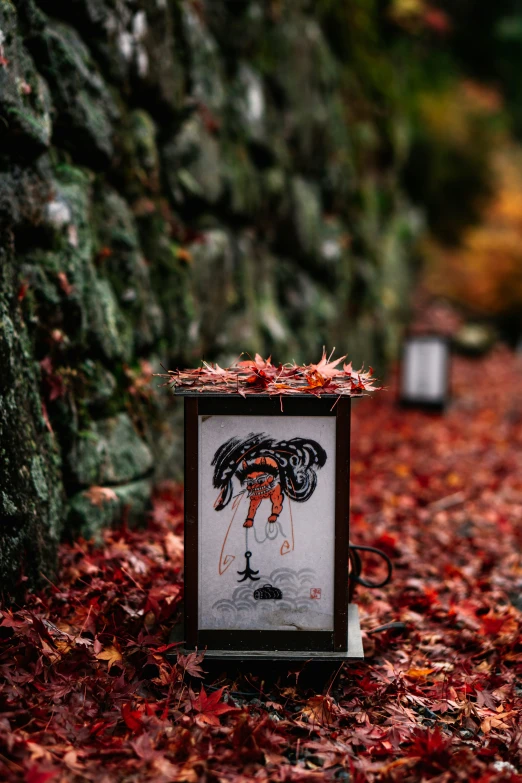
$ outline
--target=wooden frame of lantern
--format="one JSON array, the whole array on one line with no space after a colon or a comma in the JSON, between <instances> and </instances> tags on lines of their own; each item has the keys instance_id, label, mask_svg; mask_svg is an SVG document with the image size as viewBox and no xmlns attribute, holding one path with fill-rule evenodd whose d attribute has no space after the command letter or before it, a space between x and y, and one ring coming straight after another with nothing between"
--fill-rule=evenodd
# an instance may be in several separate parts
<instances>
[{"instance_id":1,"label":"wooden frame of lantern","mask_svg":"<svg viewBox=\"0 0 522 783\"><path fill-rule=\"evenodd\" d=\"M357 607L349 602L349 487L350 465L350 398L327 395L320 397L271 397L264 395L221 394L177 391L185 397L185 640L185 650L206 649L206 657L251 659L298 658L328 660L362 659L363 653ZM208 628L201 622L200 599L204 599L205 583L200 572L204 544L200 535L202 486L201 441L204 423L212 417L226 417L228 434L233 433L234 417L248 417L248 428L253 430L258 417L270 417L276 427L286 426L283 419L294 421L311 417L328 417L335 434L335 453L334 482L326 491L334 494L331 527L334 539L331 543L333 564L333 620L331 629L294 628L290 630L266 628L242 628L218 627Z\"/></svg>"},{"instance_id":2,"label":"wooden frame of lantern","mask_svg":"<svg viewBox=\"0 0 522 783\"><path fill-rule=\"evenodd\" d=\"M432 332L425 331L421 332L408 334L403 341L399 369L399 403L402 407L419 408L427 411L442 412L448 404L450 399L450 340L445 336ZM414 389L408 392L406 375L411 368L412 357L411 352L412 348L429 346L439 350L435 352L435 359L440 363L436 370L439 374L440 387L437 393L433 394L427 389Z\"/></svg>"}]
</instances>

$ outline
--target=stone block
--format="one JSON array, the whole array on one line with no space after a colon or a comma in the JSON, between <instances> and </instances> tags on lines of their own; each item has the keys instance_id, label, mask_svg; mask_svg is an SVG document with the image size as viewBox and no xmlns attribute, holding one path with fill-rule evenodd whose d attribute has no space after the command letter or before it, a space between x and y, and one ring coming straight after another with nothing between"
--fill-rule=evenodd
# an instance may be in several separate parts
<instances>
[{"instance_id":1,"label":"stone block","mask_svg":"<svg viewBox=\"0 0 522 783\"><path fill-rule=\"evenodd\" d=\"M164 323L163 314L152 286L149 267L142 253L134 217L127 203L115 190L104 188L98 193L93 212L95 217L97 247L103 248L103 258L98 265L98 273L106 278L117 301L117 318L124 319L126 324L125 328L118 329L120 334L129 334L134 349L141 352L152 346L162 336Z\"/></svg>"},{"instance_id":2,"label":"stone block","mask_svg":"<svg viewBox=\"0 0 522 783\"><path fill-rule=\"evenodd\" d=\"M194 115L183 124L179 132L163 149L164 170L171 198L175 203L180 204L192 198L214 205L219 201L223 193L221 154L218 140L206 127L200 115Z\"/></svg>"},{"instance_id":3,"label":"stone block","mask_svg":"<svg viewBox=\"0 0 522 783\"><path fill-rule=\"evenodd\" d=\"M66 536L71 537L79 536L101 542L104 530L119 522L124 516L129 524L135 524L142 521L150 502L152 487L151 480L140 480L112 488L106 487L94 486L75 495L70 499L66 527Z\"/></svg>"},{"instance_id":4,"label":"stone block","mask_svg":"<svg viewBox=\"0 0 522 783\"><path fill-rule=\"evenodd\" d=\"M187 3L182 4L182 17L184 34L187 44L189 59L189 76L191 84L191 98L218 115L222 111L225 100L225 91L222 59L215 41L205 22L204 17L199 13L197 7Z\"/></svg>"},{"instance_id":5,"label":"stone block","mask_svg":"<svg viewBox=\"0 0 522 783\"><path fill-rule=\"evenodd\" d=\"M143 477L152 469L153 461L150 450L137 433L127 413L121 413L114 417L93 422L89 430L80 433L68 457L68 466L73 482L80 486L121 484Z\"/></svg>"},{"instance_id":6,"label":"stone block","mask_svg":"<svg viewBox=\"0 0 522 783\"><path fill-rule=\"evenodd\" d=\"M54 133L58 143L65 148L73 151L76 159L96 169L108 164L112 158L114 124L120 115L115 101L88 49L74 28L63 23L49 20L42 31L30 40L32 55L37 59L39 68L48 81L53 97L56 114Z\"/></svg>"},{"instance_id":7,"label":"stone block","mask_svg":"<svg viewBox=\"0 0 522 783\"><path fill-rule=\"evenodd\" d=\"M0 158L7 156L11 162L15 159L25 161L33 159L49 147L51 139L52 128L51 115L52 109L49 91L46 83L37 71L32 58L24 45L22 36L18 28L18 21L15 6L9 2L2 2L0 6Z\"/></svg>"}]
</instances>

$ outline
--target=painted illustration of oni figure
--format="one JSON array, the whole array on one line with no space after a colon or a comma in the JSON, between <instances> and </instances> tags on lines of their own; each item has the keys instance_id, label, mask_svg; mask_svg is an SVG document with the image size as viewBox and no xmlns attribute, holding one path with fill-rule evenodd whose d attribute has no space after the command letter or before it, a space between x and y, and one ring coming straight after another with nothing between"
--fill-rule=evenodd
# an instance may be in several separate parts
<instances>
[{"instance_id":1,"label":"painted illustration of oni figure","mask_svg":"<svg viewBox=\"0 0 522 783\"><path fill-rule=\"evenodd\" d=\"M237 478L248 494L250 501L246 519L243 526L248 528L253 526L256 513L263 500L269 500L271 504L271 512L267 519L269 523L274 524L281 513L285 496L297 502L305 502L312 496L317 484L317 470L323 467L327 458L325 450L315 441L302 438L295 438L278 442L262 433L251 433L244 439L234 437L225 442L216 452L212 463L214 467L213 486L220 491L214 507L218 512L226 507L233 496L233 478Z\"/></svg>"}]
</instances>

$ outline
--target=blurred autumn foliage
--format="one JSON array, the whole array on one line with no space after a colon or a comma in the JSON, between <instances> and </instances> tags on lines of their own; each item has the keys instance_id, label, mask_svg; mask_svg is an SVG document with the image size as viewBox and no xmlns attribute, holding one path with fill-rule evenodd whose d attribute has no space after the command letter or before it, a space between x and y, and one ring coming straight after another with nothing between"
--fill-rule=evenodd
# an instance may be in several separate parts
<instances>
[{"instance_id":1,"label":"blurred autumn foliage","mask_svg":"<svg viewBox=\"0 0 522 783\"><path fill-rule=\"evenodd\" d=\"M417 136L405 173L406 182L414 199L425 204L428 227L432 235L445 244L456 244L466 228L481 220L482 211L488 203L494 188L491 152L498 142L501 124L502 98L498 92L467 79L453 83L445 83L440 88L422 91L417 98Z\"/></svg>"},{"instance_id":2,"label":"blurred autumn foliage","mask_svg":"<svg viewBox=\"0 0 522 783\"><path fill-rule=\"evenodd\" d=\"M426 243L425 250L428 261L426 276L429 289L436 294L445 296L462 304L474 314L488 317L511 313L515 318L522 305L522 151L518 146L506 146L495 152L494 159L495 187L493 196L484 208L479 223L466 229L457 247L444 247L432 239Z\"/></svg>"},{"instance_id":3,"label":"blurred autumn foliage","mask_svg":"<svg viewBox=\"0 0 522 783\"><path fill-rule=\"evenodd\" d=\"M413 123L413 140L404 175L406 187L413 200L424 205L427 231L420 245L420 258L424 268L423 291L456 304L466 316L495 323L513 340L519 335L521 326L522 283L522 149L519 142L522 126L522 100L518 70L522 40L522 17L513 2L477 3L470 0L437 0L437 4L420 0L393 0L389 6L389 19L403 34L396 44L396 51L402 53L403 62L414 63L409 82L409 108Z\"/></svg>"}]
</instances>

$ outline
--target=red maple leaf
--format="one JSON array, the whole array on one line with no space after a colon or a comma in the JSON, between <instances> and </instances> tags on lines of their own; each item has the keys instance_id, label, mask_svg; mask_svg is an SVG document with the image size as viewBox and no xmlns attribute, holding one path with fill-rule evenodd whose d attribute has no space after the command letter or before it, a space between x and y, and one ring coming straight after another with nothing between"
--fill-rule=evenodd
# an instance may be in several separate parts
<instances>
[{"instance_id":1,"label":"red maple leaf","mask_svg":"<svg viewBox=\"0 0 522 783\"><path fill-rule=\"evenodd\" d=\"M34 765L29 768L25 774L25 783L46 783L57 775L57 770L51 771L44 771L40 770L37 766Z\"/></svg>"},{"instance_id":2,"label":"red maple leaf","mask_svg":"<svg viewBox=\"0 0 522 783\"><path fill-rule=\"evenodd\" d=\"M27 280L23 280L20 285L18 291L17 295L18 301L23 301L26 295L29 288L29 283Z\"/></svg>"},{"instance_id":3,"label":"red maple leaf","mask_svg":"<svg viewBox=\"0 0 522 783\"><path fill-rule=\"evenodd\" d=\"M413 735L413 742L408 751L408 755L418 757L428 766L438 769L447 769L451 756L450 751L451 739L443 734L438 726L433 731L427 730L416 730Z\"/></svg>"},{"instance_id":4,"label":"red maple leaf","mask_svg":"<svg viewBox=\"0 0 522 783\"><path fill-rule=\"evenodd\" d=\"M62 398L66 393L66 387L63 378L59 373L55 371L52 359L50 354L40 361L40 366L44 374L44 378L48 400L52 402L57 399Z\"/></svg>"},{"instance_id":5,"label":"red maple leaf","mask_svg":"<svg viewBox=\"0 0 522 783\"><path fill-rule=\"evenodd\" d=\"M177 660L178 664L185 672L194 677L201 678L203 677L205 673L200 665L203 660L203 654L191 653L187 655L178 654Z\"/></svg>"},{"instance_id":6,"label":"red maple leaf","mask_svg":"<svg viewBox=\"0 0 522 783\"><path fill-rule=\"evenodd\" d=\"M492 615L486 615L481 618L482 620L482 632L486 635L497 636L505 622L505 617L499 617Z\"/></svg>"},{"instance_id":7,"label":"red maple leaf","mask_svg":"<svg viewBox=\"0 0 522 783\"><path fill-rule=\"evenodd\" d=\"M203 685L199 694L193 702L192 707L198 714L195 720L200 724L208 724L218 726L220 725L219 716L232 712L238 712L237 708L226 704L220 701L224 690L224 688L219 689L209 695L205 692Z\"/></svg>"},{"instance_id":8,"label":"red maple leaf","mask_svg":"<svg viewBox=\"0 0 522 783\"><path fill-rule=\"evenodd\" d=\"M424 14L424 23L435 32L441 35L451 32L452 24L448 15L442 9L431 7L427 7Z\"/></svg>"},{"instance_id":9,"label":"red maple leaf","mask_svg":"<svg viewBox=\"0 0 522 783\"><path fill-rule=\"evenodd\" d=\"M245 380L251 386L257 386L261 388L266 388L269 383L267 376L264 370L260 370L254 369L254 373Z\"/></svg>"},{"instance_id":10,"label":"red maple leaf","mask_svg":"<svg viewBox=\"0 0 522 783\"><path fill-rule=\"evenodd\" d=\"M122 716L127 726L131 731L136 732L140 730L143 727L142 716L141 712L137 710L133 710L130 703L124 703L121 708Z\"/></svg>"}]
</instances>

